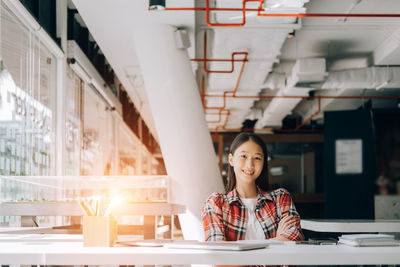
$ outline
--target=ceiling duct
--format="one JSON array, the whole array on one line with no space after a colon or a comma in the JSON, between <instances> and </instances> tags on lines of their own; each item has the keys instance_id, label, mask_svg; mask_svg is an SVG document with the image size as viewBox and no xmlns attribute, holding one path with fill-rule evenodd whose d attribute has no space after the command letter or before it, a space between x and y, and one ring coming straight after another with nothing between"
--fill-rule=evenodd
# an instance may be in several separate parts
<instances>
[{"instance_id":1,"label":"ceiling duct","mask_svg":"<svg viewBox=\"0 0 400 267\"><path fill-rule=\"evenodd\" d=\"M306 58L302 59L298 59L293 67L291 75L287 79L287 83L286 88L302 87L311 87L316 84L324 81L327 75L326 70L326 65L325 58Z\"/></svg>"},{"instance_id":2,"label":"ceiling duct","mask_svg":"<svg viewBox=\"0 0 400 267\"><path fill-rule=\"evenodd\" d=\"M292 74L286 79L286 86L283 86L279 81L280 76L268 78L265 84L280 86L277 94L275 95L278 97L273 99L265 110L261 119L257 122L256 126L257 128L270 127L281 127L283 118L290 114L302 99L300 98L284 98L284 96L308 96L309 91L315 89L310 86L316 83L320 83L324 81L327 74L325 71L326 67L324 58L307 58L303 59L298 59L292 69Z\"/></svg>"},{"instance_id":3,"label":"ceiling duct","mask_svg":"<svg viewBox=\"0 0 400 267\"><path fill-rule=\"evenodd\" d=\"M374 61L375 65L400 65L400 29L394 31L389 38L388 38L376 48L373 52Z\"/></svg>"},{"instance_id":4,"label":"ceiling duct","mask_svg":"<svg viewBox=\"0 0 400 267\"><path fill-rule=\"evenodd\" d=\"M330 72L325 82L320 89L376 89L378 90L384 88L400 88L400 67L372 67L368 68L356 69L342 71Z\"/></svg>"},{"instance_id":5,"label":"ceiling duct","mask_svg":"<svg viewBox=\"0 0 400 267\"><path fill-rule=\"evenodd\" d=\"M268 106L264 111L262 118L259 119L256 125L256 128L273 127L281 127L283 118L287 115L292 113L292 111L303 98L284 98L284 96L302 96L306 97L312 88L292 88L288 89L280 90L277 94L275 99L274 97Z\"/></svg>"},{"instance_id":6,"label":"ceiling duct","mask_svg":"<svg viewBox=\"0 0 400 267\"><path fill-rule=\"evenodd\" d=\"M285 88L285 82L286 78L284 74L278 74L274 72L267 76L267 78L262 86L262 87L270 89L274 89Z\"/></svg>"},{"instance_id":7,"label":"ceiling duct","mask_svg":"<svg viewBox=\"0 0 400 267\"><path fill-rule=\"evenodd\" d=\"M353 69L362 68L366 68L371 66L371 59L368 55L364 57L356 57L346 58L336 59L327 63L327 67L329 72L332 71L339 71Z\"/></svg>"}]
</instances>

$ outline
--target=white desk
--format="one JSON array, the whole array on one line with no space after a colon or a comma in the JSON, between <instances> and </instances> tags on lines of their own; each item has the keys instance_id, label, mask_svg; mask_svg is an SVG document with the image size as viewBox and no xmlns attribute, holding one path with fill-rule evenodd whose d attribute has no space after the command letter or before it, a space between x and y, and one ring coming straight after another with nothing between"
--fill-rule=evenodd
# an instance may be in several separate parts
<instances>
[{"instance_id":1,"label":"white desk","mask_svg":"<svg viewBox=\"0 0 400 267\"><path fill-rule=\"evenodd\" d=\"M301 219L301 227L304 229L313 231L318 232L336 232L340 233L359 232L371 232L400 233L400 220L305 220Z\"/></svg>"},{"instance_id":2,"label":"white desk","mask_svg":"<svg viewBox=\"0 0 400 267\"><path fill-rule=\"evenodd\" d=\"M79 236L71 237L66 236L58 238L47 235L45 239L38 236L36 241L33 235L24 240L7 241L7 238L0 240L0 264L57 265L168 265L195 264L212 264L255 265L259 264L276 265L324 265L328 264L339 265L400 264L400 247L367 247L359 248L342 245L330 246L308 245L296 245L292 242L288 242L282 245L272 245L265 249L237 252L204 250L131 247L83 247L82 242L73 241L74 238L79 240Z\"/></svg>"}]
</instances>

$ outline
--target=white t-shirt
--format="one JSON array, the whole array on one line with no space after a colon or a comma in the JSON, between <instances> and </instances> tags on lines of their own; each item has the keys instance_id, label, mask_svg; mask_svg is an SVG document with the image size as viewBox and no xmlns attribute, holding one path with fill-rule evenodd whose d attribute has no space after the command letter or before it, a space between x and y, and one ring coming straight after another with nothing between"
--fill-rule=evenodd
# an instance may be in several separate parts
<instances>
[{"instance_id":1,"label":"white t-shirt","mask_svg":"<svg viewBox=\"0 0 400 267\"><path fill-rule=\"evenodd\" d=\"M255 214L255 210L257 203L257 198L241 198L241 200L246 207L248 211L248 218L246 228L246 232L245 239L248 240L261 240L265 239L265 235L260 223L257 219Z\"/></svg>"}]
</instances>

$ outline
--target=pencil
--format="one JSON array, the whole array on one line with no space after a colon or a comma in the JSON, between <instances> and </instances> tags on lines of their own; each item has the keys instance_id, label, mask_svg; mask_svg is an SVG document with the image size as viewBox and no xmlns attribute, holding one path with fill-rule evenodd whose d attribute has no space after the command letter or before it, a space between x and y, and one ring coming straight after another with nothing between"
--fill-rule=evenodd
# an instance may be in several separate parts
<instances>
[{"instance_id":1,"label":"pencil","mask_svg":"<svg viewBox=\"0 0 400 267\"><path fill-rule=\"evenodd\" d=\"M100 199L94 199L95 203L94 211L95 215L94 213L95 216L99 216L100 204Z\"/></svg>"},{"instance_id":2,"label":"pencil","mask_svg":"<svg viewBox=\"0 0 400 267\"><path fill-rule=\"evenodd\" d=\"M86 204L82 199L80 202L80 205L84 212L87 216L91 216L92 215L90 210Z\"/></svg>"},{"instance_id":3,"label":"pencil","mask_svg":"<svg viewBox=\"0 0 400 267\"><path fill-rule=\"evenodd\" d=\"M108 206L104 215L104 216L108 216L110 214L114 204L114 201L111 201Z\"/></svg>"}]
</instances>

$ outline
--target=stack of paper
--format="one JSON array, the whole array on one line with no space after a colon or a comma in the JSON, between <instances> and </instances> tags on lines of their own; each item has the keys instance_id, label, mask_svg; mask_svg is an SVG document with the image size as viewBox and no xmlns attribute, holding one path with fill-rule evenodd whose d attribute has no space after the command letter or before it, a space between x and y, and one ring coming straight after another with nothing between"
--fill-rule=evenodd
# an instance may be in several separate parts
<instances>
[{"instance_id":1,"label":"stack of paper","mask_svg":"<svg viewBox=\"0 0 400 267\"><path fill-rule=\"evenodd\" d=\"M339 243L352 246L398 246L400 245L399 241L395 240L394 236L392 235L378 234L350 234L346 235L343 235L339 237Z\"/></svg>"}]
</instances>

